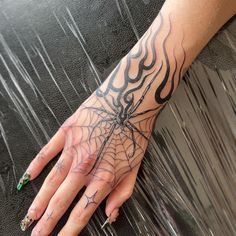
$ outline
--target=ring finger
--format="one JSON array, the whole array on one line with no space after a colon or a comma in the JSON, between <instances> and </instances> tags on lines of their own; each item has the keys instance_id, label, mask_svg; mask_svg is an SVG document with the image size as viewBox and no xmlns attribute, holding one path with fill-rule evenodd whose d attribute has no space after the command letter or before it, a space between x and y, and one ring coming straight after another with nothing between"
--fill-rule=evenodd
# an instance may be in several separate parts
<instances>
[{"instance_id":1,"label":"ring finger","mask_svg":"<svg viewBox=\"0 0 236 236\"><path fill-rule=\"evenodd\" d=\"M101 181L100 183L96 181L89 184L85 191L83 195L72 211L69 218L67 222L63 228L58 235L59 236L77 236L80 232L85 226L99 205L105 197L109 194L110 190L110 186Z\"/></svg>"}]
</instances>

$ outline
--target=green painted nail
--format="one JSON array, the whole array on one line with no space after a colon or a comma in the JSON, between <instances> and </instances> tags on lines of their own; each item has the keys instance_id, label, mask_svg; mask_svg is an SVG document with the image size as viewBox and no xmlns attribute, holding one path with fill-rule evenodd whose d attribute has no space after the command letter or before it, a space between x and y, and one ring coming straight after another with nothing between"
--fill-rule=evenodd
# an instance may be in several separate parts
<instances>
[{"instance_id":1,"label":"green painted nail","mask_svg":"<svg viewBox=\"0 0 236 236\"><path fill-rule=\"evenodd\" d=\"M30 181L30 174L26 172L25 172L21 178L20 179L18 183L17 188L19 190L21 190L24 185Z\"/></svg>"}]
</instances>

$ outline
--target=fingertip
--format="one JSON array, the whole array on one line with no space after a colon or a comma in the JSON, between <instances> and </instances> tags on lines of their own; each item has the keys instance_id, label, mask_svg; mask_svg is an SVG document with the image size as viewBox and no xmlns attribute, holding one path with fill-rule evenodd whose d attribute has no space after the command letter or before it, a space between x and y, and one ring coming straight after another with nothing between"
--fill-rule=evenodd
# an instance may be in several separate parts
<instances>
[{"instance_id":1,"label":"fingertip","mask_svg":"<svg viewBox=\"0 0 236 236\"><path fill-rule=\"evenodd\" d=\"M39 218L37 211L37 208L32 204L24 218L21 220L20 225L22 231L26 231L31 225L33 222Z\"/></svg>"},{"instance_id":2,"label":"fingertip","mask_svg":"<svg viewBox=\"0 0 236 236\"><path fill-rule=\"evenodd\" d=\"M111 197L110 196L112 195L110 195L107 200L106 202L105 213L107 216L108 217L109 217L113 210L113 209L117 208L116 207L115 203L111 201Z\"/></svg>"},{"instance_id":3,"label":"fingertip","mask_svg":"<svg viewBox=\"0 0 236 236\"><path fill-rule=\"evenodd\" d=\"M109 222L111 223L115 222L117 218L119 215L119 208L115 208L110 214L109 218Z\"/></svg>"},{"instance_id":4,"label":"fingertip","mask_svg":"<svg viewBox=\"0 0 236 236\"><path fill-rule=\"evenodd\" d=\"M123 203L123 202L120 198L116 197L115 198L115 194L111 194L108 198L106 204L105 211L105 215L106 213L107 217L109 217L113 214L116 214L113 212L117 212L117 208L118 210L119 208Z\"/></svg>"},{"instance_id":5,"label":"fingertip","mask_svg":"<svg viewBox=\"0 0 236 236\"><path fill-rule=\"evenodd\" d=\"M17 185L17 190L21 191L20 190L30 181L30 174L27 170L22 176L19 181Z\"/></svg>"},{"instance_id":6,"label":"fingertip","mask_svg":"<svg viewBox=\"0 0 236 236\"><path fill-rule=\"evenodd\" d=\"M46 165L61 151L64 145L65 141L64 133L63 132L60 128L57 132L50 140L40 151L30 163L27 169L23 175L20 179L17 185L17 189L20 190L31 180L35 179L41 172Z\"/></svg>"}]
</instances>

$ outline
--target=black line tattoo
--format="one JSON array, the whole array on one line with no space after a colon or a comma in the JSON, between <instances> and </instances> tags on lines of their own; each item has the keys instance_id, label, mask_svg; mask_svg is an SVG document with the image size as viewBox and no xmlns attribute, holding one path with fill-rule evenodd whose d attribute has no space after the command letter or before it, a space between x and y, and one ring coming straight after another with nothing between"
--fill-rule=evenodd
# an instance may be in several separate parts
<instances>
[{"instance_id":1,"label":"black line tattoo","mask_svg":"<svg viewBox=\"0 0 236 236\"><path fill-rule=\"evenodd\" d=\"M90 196L88 196L85 194L84 194L86 198L86 202L87 201L85 206L84 209L86 208L91 204L97 204L97 202L95 202L95 198L98 191L98 189L95 193Z\"/></svg>"},{"instance_id":2,"label":"black line tattoo","mask_svg":"<svg viewBox=\"0 0 236 236\"><path fill-rule=\"evenodd\" d=\"M78 115L74 115L64 123L63 127L69 138L65 145L65 149L75 156L72 171L85 175L90 175L93 180L104 181L114 187L123 177L127 173L140 163L144 155L152 130L157 115L163 108L166 103L170 98L174 90L178 85L184 70L185 65L186 55L183 45L183 39L179 44L178 50L182 52L182 60L176 59L176 50L167 50L167 46L169 38L172 32L172 25L170 17L165 23L161 13L159 15L159 25L156 30L151 26L138 43L135 51L131 50L125 58L116 67L102 86L96 90L94 94L79 108ZM94 202L96 193L90 197L86 196L88 201L87 205ZM153 96L153 104L156 106L149 106L146 100ZM157 41L161 35L162 42L157 49ZM137 69L134 76L132 71L135 65ZM168 31L163 35L164 24ZM170 60L171 56L174 60Z\"/></svg>"},{"instance_id":3,"label":"black line tattoo","mask_svg":"<svg viewBox=\"0 0 236 236\"><path fill-rule=\"evenodd\" d=\"M62 171L64 168L64 159L63 159L59 161L58 161L55 166L57 170L57 171L62 172Z\"/></svg>"},{"instance_id":4,"label":"black line tattoo","mask_svg":"<svg viewBox=\"0 0 236 236\"><path fill-rule=\"evenodd\" d=\"M46 222L51 219L53 219L52 214L53 216L53 212L55 210L52 210L52 212L50 214L48 213L45 214L47 215Z\"/></svg>"}]
</instances>

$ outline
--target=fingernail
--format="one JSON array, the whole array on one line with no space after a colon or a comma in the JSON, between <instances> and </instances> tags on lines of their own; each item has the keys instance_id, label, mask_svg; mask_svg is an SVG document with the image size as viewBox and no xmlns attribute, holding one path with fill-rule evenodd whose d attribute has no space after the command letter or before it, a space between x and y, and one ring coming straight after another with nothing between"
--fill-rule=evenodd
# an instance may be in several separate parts
<instances>
[{"instance_id":1,"label":"fingernail","mask_svg":"<svg viewBox=\"0 0 236 236\"><path fill-rule=\"evenodd\" d=\"M110 219L109 223L111 224L116 221L117 218L112 218L114 219Z\"/></svg>"},{"instance_id":2,"label":"fingernail","mask_svg":"<svg viewBox=\"0 0 236 236\"><path fill-rule=\"evenodd\" d=\"M110 215L110 219L109 223L111 224L116 221L116 220L119 215L119 208L115 208Z\"/></svg>"},{"instance_id":3,"label":"fingernail","mask_svg":"<svg viewBox=\"0 0 236 236\"><path fill-rule=\"evenodd\" d=\"M101 227L102 230L109 222L110 224L110 218L109 216Z\"/></svg>"},{"instance_id":4,"label":"fingernail","mask_svg":"<svg viewBox=\"0 0 236 236\"><path fill-rule=\"evenodd\" d=\"M30 181L30 174L26 172L25 172L21 178L20 179L17 185L17 189L20 190L21 190L24 185Z\"/></svg>"},{"instance_id":5,"label":"fingernail","mask_svg":"<svg viewBox=\"0 0 236 236\"><path fill-rule=\"evenodd\" d=\"M22 231L24 231L29 228L29 227L33 222L35 220L31 219L27 214L21 222L20 225Z\"/></svg>"}]
</instances>

